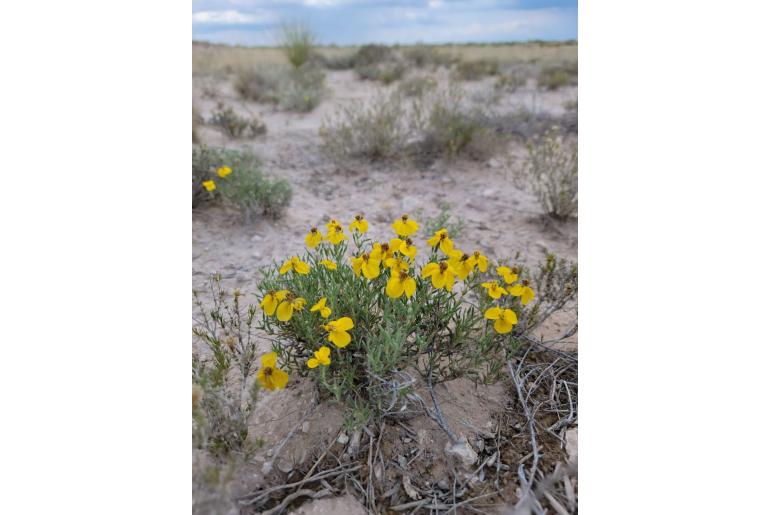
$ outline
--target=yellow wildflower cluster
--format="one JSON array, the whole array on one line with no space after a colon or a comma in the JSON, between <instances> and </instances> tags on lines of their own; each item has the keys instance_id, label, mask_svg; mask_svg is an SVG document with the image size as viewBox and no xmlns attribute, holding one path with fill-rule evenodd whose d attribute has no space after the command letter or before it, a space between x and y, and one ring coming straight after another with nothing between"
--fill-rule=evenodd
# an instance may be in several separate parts
<instances>
[{"instance_id":1,"label":"yellow wildflower cluster","mask_svg":"<svg viewBox=\"0 0 770 515\"><path fill-rule=\"evenodd\" d=\"M225 178L232 173L232 169L227 166L222 166L217 170L217 174L220 178L224 179ZM216 184L214 180L207 180L202 182L203 187L210 192L214 191L216 188Z\"/></svg>"},{"instance_id":2,"label":"yellow wildflower cluster","mask_svg":"<svg viewBox=\"0 0 770 515\"><path fill-rule=\"evenodd\" d=\"M417 247L411 237L421 228L418 223L405 214L391 224L396 237L384 242L374 242L365 249L363 236L369 231L369 222L359 213L348 225L358 252L350 258L350 268L356 277L373 282L386 273L388 277L384 284L384 292L390 300L404 297L407 301L415 296L418 288L417 271L415 267ZM430 259L418 273L421 280L429 279L433 287L451 292L457 281L467 281L475 272L486 273L489 266L488 258L479 251L467 253L456 247L447 230L442 228L426 241L431 251ZM312 250L327 243L320 255L335 259L318 259L309 254L308 259L321 275L338 270L345 249L338 251L333 249L348 238L340 222L332 218L325 226L327 232L323 235L317 227L311 227L304 239L306 246ZM330 320L337 297L331 296L332 303L324 296L318 299L309 311L318 314L323 322L318 326L326 332L326 339L340 351L353 341L350 332L355 326L353 319L347 316ZM525 279L517 284L519 269L500 266L495 269L499 279L480 283L491 299L498 300L505 296L520 297L522 305L527 305L536 295ZM275 291L267 291L259 305L268 317L274 316L281 322L289 322L294 314L303 310L307 300L285 289ZM501 334L510 333L518 321L516 313L509 308L500 305L491 307L484 312L484 318L494 321L494 330ZM258 377L263 386L271 389L284 387L289 377L275 366L275 352L263 357L263 366ZM311 273L311 264L294 255L282 264L278 271L280 275L291 273L303 276ZM322 344L307 360L307 368L329 367L332 363L331 348Z\"/></svg>"}]
</instances>

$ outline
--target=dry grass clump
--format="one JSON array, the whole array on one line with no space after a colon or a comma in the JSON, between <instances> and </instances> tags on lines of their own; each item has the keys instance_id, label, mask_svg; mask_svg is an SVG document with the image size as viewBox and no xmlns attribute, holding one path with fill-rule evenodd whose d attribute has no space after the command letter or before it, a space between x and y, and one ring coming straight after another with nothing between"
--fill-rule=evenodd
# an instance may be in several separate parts
<instances>
[{"instance_id":1,"label":"dry grass clump","mask_svg":"<svg viewBox=\"0 0 770 515\"><path fill-rule=\"evenodd\" d=\"M506 113L484 112L480 118L480 123L484 126L494 130L499 134L514 136L524 141L541 134L554 126L558 126L564 134L578 135L578 119L576 111L569 111L560 116L556 116L540 111L532 111L521 107L515 111Z\"/></svg>"},{"instance_id":2,"label":"dry grass clump","mask_svg":"<svg viewBox=\"0 0 770 515\"><path fill-rule=\"evenodd\" d=\"M357 103L343 108L332 117L323 121L319 132L324 153L338 163L348 158L375 161L394 159L399 156L409 137L409 129L406 116L406 111L399 93L388 95L381 93L368 103Z\"/></svg>"},{"instance_id":3,"label":"dry grass clump","mask_svg":"<svg viewBox=\"0 0 770 515\"><path fill-rule=\"evenodd\" d=\"M438 82L433 77L427 76L413 76L402 81L398 88L399 93L407 97L417 97L421 96L427 92L435 90L438 86Z\"/></svg>"},{"instance_id":4,"label":"dry grass clump","mask_svg":"<svg viewBox=\"0 0 770 515\"><path fill-rule=\"evenodd\" d=\"M497 75L499 71L499 66L497 60L487 59L480 59L473 61L462 61L457 64L455 72L455 75L458 79L466 81L472 81L479 80L485 77Z\"/></svg>"},{"instance_id":5,"label":"dry grass clump","mask_svg":"<svg viewBox=\"0 0 770 515\"><path fill-rule=\"evenodd\" d=\"M394 50L388 46L375 44L363 45L354 56L355 70L360 79L378 81L387 85L403 77L406 67Z\"/></svg>"},{"instance_id":6,"label":"dry grass clump","mask_svg":"<svg viewBox=\"0 0 770 515\"><path fill-rule=\"evenodd\" d=\"M323 66L330 70L349 70L354 68L356 64L356 60L357 52L348 52L341 54L327 57L322 54L319 54L319 62L323 64Z\"/></svg>"},{"instance_id":7,"label":"dry grass clump","mask_svg":"<svg viewBox=\"0 0 770 515\"><path fill-rule=\"evenodd\" d=\"M307 26L301 23L283 24L278 32L278 43L284 54L290 63L294 68L298 68L306 63L310 58L313 52L313 49L317 41L317 37L313 31Z\"/></svg>"},{"instance_id":8,"label":"dry grass clump","mask_svg":"<svg viewBox=\"0 0 770 515\"><path fill-rule=\"evenodd\" d=\"M538 86L550 90L555 90L567 86L574 86L578 84L578 66L577 62L566 62L559 65L548 66L542 69L538 77Z\"/></svg>"},{"instance_id":9,"label":"dry grass clump","mask_svg":"<svg viewBox=\"0 0 770 515\"><path fill-rule=\"evenodd\" d=\"M267 130L266 125L256 117L248 118L238 115L230 106L226 107L220 102L208 122L208 123L217 127L231 138L254 138L260 135L266 134Z\"/></svg>"},{"instance_id":10,"label":"dry grass clump","mask_svg":"<svg viewBox=\"0 0 770 515\"><path fill-rule=\"evenodd\" d=\"M576 214L578 209L578 148L575 140L566 138L562 135L558 127L554 127L538 138L533 139L528 145L528 160L517 176L518 183L536 195L545 213L550 216L557 219L566 219Z\"/></svg>"},{"instance_id":11,"label":"dry grass clump","mask_svg":"<svg viewBox=\"0 0 770 515\"><path fill-rule=\"evenodd\" d=\"M236 77L235 89L244 99L262 103L268 103L276 105L281 109L289 111L306 112L311 111L320 104L325 93L325 74L321 69L308 63L298 68L288 70L274 69L256 69L241 73Z\"/></svg>"}]
</instances>

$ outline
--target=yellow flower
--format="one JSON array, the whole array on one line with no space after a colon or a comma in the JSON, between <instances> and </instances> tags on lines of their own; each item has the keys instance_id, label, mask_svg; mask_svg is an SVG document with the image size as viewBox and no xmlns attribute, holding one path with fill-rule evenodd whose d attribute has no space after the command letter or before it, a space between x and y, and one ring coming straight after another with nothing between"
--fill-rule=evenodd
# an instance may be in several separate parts
<instances>
[{"instance_id":1,"label":"yellow flower","mask_svg":"<svg viewBox=\"0 0 770 515\"><path fill-rule=\"evenodd\" d=\"M409 263L399 257L392 257L385 260L385 266L392 270L405 271L409 271Z\"/></svg>"},{"instance_id":2,"label":"yellow flower","mask_svg":"<svg viewBox=\"0 0 770 515\"><path fill-rule=\"evenodd\" d=\"M305 275L309 273L310 269L308 264L300 260L297 256L293 256L283 264L279 270L279 273L283 275L289 271L289 270L293 270L297 273Z\"/></svg>"},{"instance_id":3,"label":"yellow flower","mask_svg":"<svg viewBox=\"0 0 770 515\"><path fill-rule=\"evenodd\" d=\"M327 259L323 259L318 263L330 270L336 270L338 265L334 262Z\"/></svg>"},{"instance_id":4,"label":"yellow flower","mask_svg":"<svg viewBox=\"0 0 770 515\"><path fill-rule=\"evenodd\" d=\"M216 189L216 183L212 180L206 180L208 181L203 181L202 184L206 190L210 192Z\"/></svg>"},{"instance_id":5,"label":"yellow flower","mask_svg":"<svg viewBox=\"0 0 770 515\"><path fill-rule=\"evenodd\" d=\"M305 241L306 245L310 248L314 248L321 243L323 237L316 227L312 227L307 235L306 234Z\"/></svg>"},{"instance_id":6,"label":"yellow flower","mask_svg":"<svg viewBox=\"0 0 770 515\"><path fill-rule=\"evenodd\" d=\"M502 277L506 284L510 284L518 279L518 268L514 267L513 269L503 266L499 266L496 270L498 275Z\"/></svg>"},{"instance_id":7,"label":"yellow flower","mask_svg":"<svg viewBox=\"0 0 770 515\"><path fill-rule=\"evenodd\" d=\"M478 267L481 272L486 272L488 268L488 258L482 254L477 250L473 254L470 258L473 265Z\"/></svg>"},{"instance_id":8,"label":"yellow flower","mask_svg":"<svg viewBox=\"0 0 770 515\"><path fill-rule=\"evenodd\" d=\"M432 285L436 288L444 288L450 292L455 280L455 273L451 266L445 261L440 262L442 263L436 263L432 262L427 264L422 270L421 275L423 279L429 276L431 277Z\"/></svg>"},{"instance_id":9,"label":"yellow flower","mask_svg":"<svg viewBox=\"0 0 770 515\"><path fill-rule=\"evenodd\" d=\"M416 281L405 272L393 269L389 280L386 286L386 294L393 299L398 298L402 295L409 297L413 296L416 290Z\"/></svg>"},{"instance_id":10,"label":"yellow flower","mask_svg":"<svg viewBox=\"0 0 770 515\"><path fill-rule=\"evenodd\" d=\"M410 238L403 239L395 238L390 241L390 247L393 249L410 258L411 261L414 261L417 251L417 250Z\"/></svg>"},{"instance_id":11,"label":"yellow flower","mask_svg":"<svg viewBox=\"0 0 770 515\"><path fill-rule=\"evenodd\" d=\"M278 306L276 311L278 320L284 322L289 321L295 311L301 311L306 303L305 299L301 297L295 297L290 293Z\"/></svg>"},{"instance_id":12,"label":"yellow flower","mask_svg":"<svg viewBox=\"0 0 770 515\"><path fill-rule=\"evenodd\" d=\"M354 221L350 223L349 228L352 233L355 230L361 233L366 233L368 230L368 222L363 217L363 215L358 214L360 215L356 215Z\"/></svg>"},{"instance_id":13,"label":"yellow flower","mask_svg":"<svg viewBox=\"0 0 770 515\"><path fill-rule=\"evenodd\" d=\"M509 293L513 296L520 296L522 305L527 305L530 301L534 299L535 293L533 289L529 287L529 283L527 280L523 280L521 284L512 285L508 289Z\"/></svg>"},{"instance_id":14,"label":"yellow flower","mask_svg":"<svg viewBox=\"0 0 770 515\"><path fill-rule=\"evenodd\" d=\"M484 315L486 319L495 320L494 328L497 333L504 334L509 333L512 329L513 325L516 325L518 321L515 312L509 309L502 309L499 307L494 307L487 310Z\"/></svg>"},{"instance_id":15,"label":"yellow flower","mask_svg":"<svg viewBox=\"0 0 770 515\"><path fill-rule=\"evenodd\" d=\"M288 374L284 371L276 368L277 356L276 352L272 352L261 356L261 362L262 366L257 373L257 379L262 386L270 390L283 389L287 385L289 378Z\"/></svg>"},{"instance_id":16,"label":"yellow flower","mask_svg":"<svg viewBox=\"0 0 770 515\"><path fill-rule=\"evenodd\" d=\"M454 269L461 280L465 280L473 270L474 266L470 256L457 249L452 251L450 255L449 263Z\"/></svg>"},{"instance_id":17,"label":"yellow flower","mask_svg":"<svg viewBox=\"0 0 770 515\"><path fill-rule=\"evenodd\" d=\"M403 214L401 218L395 221L392 225L392 227L398 236L409 236L414 233L419 229L419 225L413 220L411 220L407 214Z\"/></svg>"},{"instance_id":18,"label":"yellow flower","mask_svg":"<svg viewBox=\"0 0 770 515\"><path fill-rule=\"evenodd\" d=\"M339 348L344 348L350 343L351 337L348 331L354 327L354 324L351 318L347 317L343 317L341 318L330 322L323 326L328 333L328 340L334 344Z\"/></svg>"},{"instance_id":19,"label":"yellow flower","mask_svg":"<svg viewBox=\"0 0 770 515\"><path fill-rule=\"evenodd\" d=\"M312 369L317 367L320 365L318 364L327 366L331 364L330 353L330 348L326 346L322 346L319 350L314 352L314 358L310 358L307 363L308 367Z\"/></svg>"},{"instance_id":20,"label":"yellow flower","mask_svg":"<svg viewBox=\"0 0 770 515\"><path fill-rule=\"evenodd\" d=\"M275 292L269 290L259 305L268 316L273 316L280 301L282 301L285 299L289 292L288 290L282 290Z\"/></svg>"},{"instance_id":21,"label":"yellow flower","mask_svg":"<svg viewBox=\"0 0 770 515\"><path fill-rule=\"evenodd\" d=\"M351 258L352 267L356 276L360 276L362 272L365 277L371 280L377 278L380 274L380 267L381 261L372 255L364 253L360 256Z\"/></svg>"},{"instance_id":22,"label":"yellow flower","mask_svg":"<svg viewBox=\"0 0 770 515\"><path fill-rule=\"evenodd\" d=\"M434 234L427 242L430 247L435 248L440 248L443 253L449 256L453 249L453 243L448 234L447 230L444 227Z\"/></svg>"},{"instance_id":23,"label":"yellow flower","mask_svg":"<svg viewBox=\"0 0 770 515\"><path fill-rule=\"evenodd\" d=\"M334 245L337 245L348 237L343 233L343 229L340 223L337 220L333 219L328 223L326 224L327 230L327 235L325 236L328 241Z\"/></svg>"},{"instance_id":24,"label":"yellow flower","mask_svg":"<svg viewBox=\"0 0 770 515\"><path fill-rule=\"evenodd\" d=\"M319 301L310 308L310 312L320 311L320 313L323 318L328 318L331 313L331 308L326 306L326 297L322 297Z\"/></svg>"},{"instance_id":25,"label":"yellow flower","mask_svg":"<svg viewBox=\"0 0 770 515\"><path fill-rule=\"evenodd\" d=\"M482 287L486 289L489 296L494 299L499 299L502 295L506 294L506 290L504 288L500 287L497 281L493 281L487 282L481 284Z\"/></svg>"},{"instance_id":26,"label":"yellow flower","mask_svg":"<svg viewBox=\"0 0 770 515\"><path fill-rule=\"evenodd\" d=\"M217 170L217 173L220 178L224 178L231 174L232 172L231 168L227 166L223 166Z\"/></svg>"}]
</instances>

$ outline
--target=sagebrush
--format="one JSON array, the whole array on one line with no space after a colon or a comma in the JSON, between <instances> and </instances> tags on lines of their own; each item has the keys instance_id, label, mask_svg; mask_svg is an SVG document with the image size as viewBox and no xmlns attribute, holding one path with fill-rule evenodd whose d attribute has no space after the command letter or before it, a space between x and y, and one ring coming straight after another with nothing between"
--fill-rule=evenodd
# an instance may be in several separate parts
<instances>
[{"instance_id":1,"label":"sagebrush","mask_svg":"<svg viewBox=\"0 0 770 515\"><path fill-rule=\"evenodd\" d=\"M217 127L232 138L254 138L260 135L264 135L267 131L265 124L255 117L248 118L237 114L230 106L226 107L220 103L209 119L208 123Z\"/></svg>"}]
</instances>

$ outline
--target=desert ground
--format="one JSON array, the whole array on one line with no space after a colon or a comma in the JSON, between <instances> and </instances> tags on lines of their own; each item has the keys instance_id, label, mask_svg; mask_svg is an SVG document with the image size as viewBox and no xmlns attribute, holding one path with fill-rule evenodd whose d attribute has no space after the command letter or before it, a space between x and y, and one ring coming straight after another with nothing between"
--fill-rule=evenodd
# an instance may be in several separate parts
<instances>
[{"instance_id":1,"label":"desert ground","mask_svg":"<svg viewBox=\"0 0 770 515\"><path fill-rule=\"evenodd\" d=\"M310 112L292 112L271 104L244 99L234 86L237 73L255 66L287 66L281 50L193 44L193 105L201 121L196 129L199 145L249 151L258 157L266 174L289 181L293 199L282 217L246 219L233 206L211 203L192 209L192 289L201 291L205 305L210 274L221 274L223 287L250 295L256 291L259 268L303 251L306 231L335 217L347 224L358 213L366 214L373 237L384 242L393 235L389 225L405 212L420 222L434 219L444 211L451 215L449 223L463 222L454 239L464 247L480 249L493 260L517 256L519 261L533 267L550 253L576 263L578 252L577 217L557 221L544 216L537 198L512 178L527 157L527 135L511 134L494 154L481 160L461 157L424 163L352 161L342 164L325 155L318 129L345 106L368 103L379 94L395 91L407 77L430 75L441 85L453 79L452 67L407 69L404 77L389 84L359 78L354 69L325 70L324 99ZM250 505L237 501L252 492L302 480L319 457L333 455L342 464L355 464L357 442L363 442L363 462L367 461L366 446L373 446L368 430L350 430L336 405L316 405L311 382L294 380L284 390L260 391L255 411L248 423L248 431L264 444L244 461L220 460L193 448L193 511L199 513L383 513L408 512L529 513L516 505L521 495L520 464L529 472L532 454L522 423L515 412L516 392L509 380L479 386L465 378L439 384L435 391L449 426L473 445L480 462L461 472L444 455L447 437L429 417L420 415L382 427L380 446L389 465L375 471L389 487L377 505L366 505L360 492L371 487L338 477L323 496L299 495L280 506L291 490L277 490L266 503ZM501 72L514 70L526 79L514 92L495 89L499 74L459 83L467 103L502 115L525 112L556 121L574 118L576 138L577 85L548 89L538 86L537 70L552 63L577 62L577 44L549 45L545 44L444 46L439 49L463 60L492 59L499 63ZM576 415L571 423L552 430L550 440L541 443L545 475L576 463ZM558 485L543 486L539 501L543 513L577 513L577 470L553 478ZM220 106L230 107L240 116L260 119L267 132L252 138L234 139L207 121ZM554 314L533 336L550 341L576 325L577 305ZM551 345L562 357L539 348L539 359L555 358L553 370L577 360L577 331ZM452 508L430 492L457 493L463 487ZM322 54L335 57L355 49L320 48ZM206 348L194 338L193 353L206 354ZM427 235L420 233L418 247L425 248ZM259 350L268 352L271 344L265 339ZM504 437L511 444L504 448L499 443Z\"/></svg>"}]
</instances>

